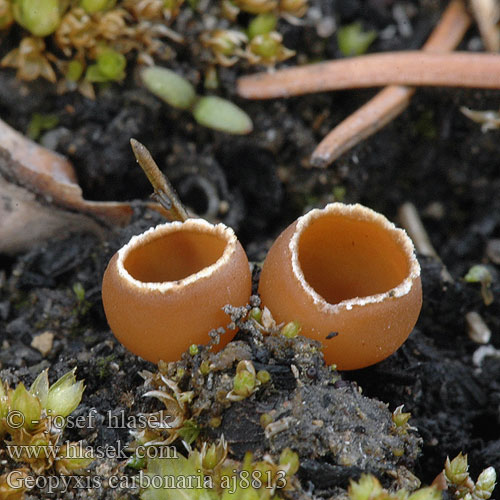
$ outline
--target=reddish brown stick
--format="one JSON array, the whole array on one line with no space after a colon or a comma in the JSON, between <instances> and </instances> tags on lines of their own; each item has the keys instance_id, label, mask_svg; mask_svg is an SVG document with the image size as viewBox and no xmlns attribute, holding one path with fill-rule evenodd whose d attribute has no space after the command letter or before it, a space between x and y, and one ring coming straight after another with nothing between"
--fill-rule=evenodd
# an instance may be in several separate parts
<instances>
[{"instance_id":1,"label":"reddish brown stick","mask_svg":"<svg viewBox=\"0 0 500 500\"><path fill-rule=\"evenodd\" d=\"M494 54L459 52L444 54L419 51L405 51L374 54L280 70L273 74L259 74L241 78L238 82L238 92L240 96L253 99L265 99L294 96L311 93L345 89L384 86L392 84L422 86L459 87L489 89L500 89L500 55Z\"/></svg>"},{"instance_id":2,"label":"reddish brown stick","mask_svg":"<svg viewBox=\"0 0 500 500\"><path fill-rule=\"evenodd\" d=\"M379 130L401 113L408 105L415 91L415 87L409 87L393 85L385 88L364 105L353 113L334 128L320 143L312 154L311 159L311 166L318 167L326 167L341 155L354 146ZM423 47L423 51L444 52L453 50L461 41L471 22L462 0L452 0L443 14L438 24Z\"/></svg>"}]
</instances>

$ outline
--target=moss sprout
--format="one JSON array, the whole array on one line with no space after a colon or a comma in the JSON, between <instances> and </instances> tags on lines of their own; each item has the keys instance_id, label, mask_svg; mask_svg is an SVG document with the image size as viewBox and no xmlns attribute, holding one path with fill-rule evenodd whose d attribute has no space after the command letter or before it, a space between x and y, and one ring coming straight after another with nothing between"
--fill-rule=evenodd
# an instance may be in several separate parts
<instances>
[{"instance_id":1,"label":"moss sprout","mask_svg":"<svg viewBox=\"0 0 500 500\"><path fill-rule=\"evenodd\" d=\"M112 8L116 4L116 0L80 0L80 5L87 13L92 14Z\"/></svg>"},{"instance_id":2,"label":"moss sprout","mask_svg":"<svg viewBox=\"0 0 500 500\"><path fill-rule=\"evenodd\" d=\"M447 457L444 470L447 481L454 485L459 486L463 484L467 480L469 476L468 471L468 464L467 455L464 455L460 452L454 459L450 461L449 457Z\"/></svg>"},{"instance_id":3,"label":"moss sprout","mask_svg":"<svg viewBox=\"0 0 500 500\"><path fill-rule=\"evenodd\" d=\"M263 384L268 383L271 379L271 377L270 373L266 370L259 370L256 376L258 381Z\"/></svg>"},{"instance_id":4,"label":"moss sprout","mask_svg":"<svg viewBox=\"0 0 500 500\"><path fill-rule=\"evenodd\" d=\"M485 305L490 305L494 299L493 294L491 290L491 286L493 279L492 275L490 271L487 266L481 265L473 265L464 277L464 280L469 283L481 283L481 294Z\"/></svg>"},{"instance_id":5,"label":"moss sprout","mask_svg":"<svg viewBox=\"0 0 500 500\"><path fill-rule=\"evenodd\" d=\"M283 38L281 34L275 31L264 33L253 37L247 50L247 59L253 64L273 65L277 63L285 60L295 55L294 51L286 48L283 44Z\"/></svg>"},{"instance_id":6,"label":"moss sprout","mask_svg":"<svg viewBox=\"0 0 500 500\"><path fill-rule=\"evenodd\" d=\"M124 55L114 50L106 48L99 51L95 64L88 66L85 76L86 80L93 83L100 83L114 81L121 81L125 77L126 59Z\"/></svg>"},{"instance_id":7,"label":"moss sprout","mask_svg":"<svg viewBox=\"0 0 500 500\"><path fill-rule=\"evenodd\" d=\"M358 482L351 480L348 492L350 500L368 500L378 498L388 500L442 500L442 493L435 487L423 487L410 494L404 489L397 490L395 493L384 489L377 478L372 475L367 474L363 474Z\"/></svg>"},{"instance_id":8,"label":"moss sprout","mask_svg":"<svg viewBox=\"0 0 500 500\"><path fill-rule=\"evenodd\" d=\"M46 46L43 39L34 37L25 37L20 43L19 47L12 50L1 60L1 67L12 67L17 69L17 77L22 80L29 81L42 77L54 83L57 81L56 75L45 53Z\"/></svg>"},{"instance_id":9,"label":"moss sprout","mask_svg":"<svg viewBox=\"0 0 500 500\"><path fill-rule=\"evenodd\" d=\"M262 316L262 310L258 307L254 307L250 310L249 314L249 318L257 322L258 323L260 323Z\"/></svg>"},{"instance_id":10,"label":"moss sprout","mask_svg":"<svg viewBox=\"0 0 500 500\"><path fill-rule=\"evenodd\" d=\"M301 326L299 322L295 320L288 323L282 327L281 332L282 335L288 338L294 338L299 334L301 330Z\"/></svg>"},{"instance_id":11,"label":"moss sprout","mask_svg":"<svg viewBox=\"0 0 500 500\"><path fill-rule=\"evenodd\" d=\"M375 39L377 35L376 31L372 30L368 31L363 31L362 23L358 22L353 23L342 27L337 31L337 40L339 49L345 57L363 55Z\"/></svg>"},{"instance_id":12,"label":"moss sprout","mask_svg":"<svg viewBox=\"0 0 500 500\"><path fill-rule=\"evenodd\" d=\"M408 427L408 422L411 417L411 412L403 412L403 406L405 405L401 405L396 408L392 414L392 420L396 427L397 428L405 431Z\"/></svg>"},{"instance_id":13,"label":"moss sprout","mask_svg":"<svg viewBox=\"0 0 500 500\"><path fill-rule=\"evenodd\" d=\"M297 473L299 468L299 458L298 454L289 448L285 448L280 455L279 461L279 465L285 467L285 471L287 476L291 476Z\"/></svg>"},{"instance_id":14,"label":"moss sprout","mask_svg":"<svg viewBox=\"0 0 500 500\"><path fill-rule=\"evenodd\" d=\"M0 30L4 30L10 27L14 20L12 10L12 6L10 0L0 0Z\"/></svg>"},{"instance_id":15,"label":"moss sprout","mask_svg":"<svg viewBox=\"0 0 500 500\"><path fill-rule=\"evenodd\" d=\"M55 128L59 122L59 118L53 114L48 114L46 115L38 113L34 113L28 125L27 134L30 138L34 140L38 139L43 131L49 130Z\"/></svg>"},{"instance_id":16,"label":"moss sprout","mask_svg":"<svg viewBox=\"0 0 500 500\"><path fill-rule=\"evenodd\" d=\"M278 20L275 14L268 12L259 15L253 18L250 22L247 30L248 36L251 40L256 36L266 34L275 31L277 24Z\"/></svg>"},{"instance_id":17,"label":"moss sprout","mask_svg":"<svg viewBox=\"0 0 500 500\"><path fill-rule=\"evenodd\" d=\"M495 487L496 483L496 472L493 467L489 467L483 470L475 483L470 476L468 470L469 466L467 456L460 452L452 461L447 457L442 475L446 483L446 487L455 498L467 500L486 500L490 498Z\"/></svg>"},{"instance_id":18,"label":"moss sprout","mask_svg":"<svg viewBox=\"0 0 500 500\"><path fill-rule=\"evenodd\" d=\"M75 370L68 372L50 386L48 378L48 370L44 370L37 377L29 390L20 382L13 390L0 381L0 414L3 418L0 424L0 437L9 437L6 453L14 461L27 464L33 472L40 474L52 467L57 473L67 474L73 471L80 471L87 467L94 459L90 456L74 456L67 451L79 443L70 443L60 446L65 421L80 403L84 389L83 381L76 381ZM0 478L0 492L3 486Z\"/></svg>"},{"instance_id":19,"label":"moss sprout","mask_svg":"<svg viewBox=\"0 0 500 500\"><path fill-rule=\"evenodd\" d=\"M34 35L38 37L44 37L55 32L61 21L61 12L62 2L59 0L14 0L12 6L15 21Z\"/></svg>"},{"instance_id":20,"label":"moss sprout","mask_svg":"<svg viewBox=\"0 0 500 500\"><path fill-rule=\"evenodd\" d=\"M274 419L273 418L269 413L264 413L260 416L259 420L262 427L265 428L271 423L272 423Z\"/></svg>"},{"instance_id":21,"label":"moss sprout","mask_svg":"<svg viewBox=\"0 0 500 500\"><path fill-rule=\"evenodd\" d=\"M187 444L191 444L197 439L201 429L195 421L196 420L186 420L183 424L181 428L177 432L178 436L182 438Z\"/></svg>"},{"instance_id":22,"label":"moss sprout","mask_svg":"<svg viewBox=\"0 0 500 500\"><path fill-rule=\"evenodd\" d=\"M29 469L26 468L22 468L0 475L0 499L11 500L23 500L25 497L25 493L27 490L26 479L29 474Z\"/></svg>"},{"instance_id":23,"label":"moss sprout","mask_svg":"<svg viewBox=\"0 0 500 500\"><path fill-rule=\"evenodd\" d=\"M232 66L242 57L244 57L243 45L248 42L247 36L242 32L237 30L223 29L217 29L210 33L204 33L202 36L202 41L203 45L211 50L214 56L214 62L223 66Z\"/></svg>"},{"instance_id":24,"label":"moss sprout","mask_svg":"<svg viewBox=\"0 0 500 500\"><path fill-rule=\"evenodd\" d=\"M256 389L258 384L260 384L256 377L255 369L250 361L243 360L238 363L235 376L233 379L233 389L227 396L227 398L233 401L244 399L251 395Z\"/></svg>"}]
</instances>

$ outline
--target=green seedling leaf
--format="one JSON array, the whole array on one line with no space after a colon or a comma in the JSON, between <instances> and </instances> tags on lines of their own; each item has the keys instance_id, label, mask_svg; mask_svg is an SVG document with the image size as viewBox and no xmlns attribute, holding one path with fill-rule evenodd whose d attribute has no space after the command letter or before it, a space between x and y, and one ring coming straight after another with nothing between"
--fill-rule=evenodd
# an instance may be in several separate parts
<instances>
[{"instance_id":1,"label":"green seedling leaf","mask_svg":"<svg viewBox=\"0 0 500 500\"><path fill-rule=\"evenodd\" d=\"M191 108L196 99L196 93L194 88L188 80L169 69L156 66L152 66L143 70L141 74L142 80L147 89L155 95L173 107L180 109L187 109Z\"/></svg>"},{"instance_id":2,"label":"green seedling leaf","mask_svg":"<svg viewBox=\"0 0 500 500\"><path fill-rule=\"evenodd\" d=\"M35 36L44 37L54 32L59 25L61 20L59 0L14 0L12 7L14 19L23 27L29 31Z\"/></svg>"},{"instance_id":3,"label":"green seedling leaf","mask_svg":"<svg viewBox=\"0 0 500 500\"><path fill-rule=\"evenodd\" d=\"M253 125L249 116L237 106L229 101L215 96L208 96L206 97L201 97L194 106L193 115L196 121L203 126L231 134L244 135L250 133L253 129Z\"/></svg>"}]
</instances>

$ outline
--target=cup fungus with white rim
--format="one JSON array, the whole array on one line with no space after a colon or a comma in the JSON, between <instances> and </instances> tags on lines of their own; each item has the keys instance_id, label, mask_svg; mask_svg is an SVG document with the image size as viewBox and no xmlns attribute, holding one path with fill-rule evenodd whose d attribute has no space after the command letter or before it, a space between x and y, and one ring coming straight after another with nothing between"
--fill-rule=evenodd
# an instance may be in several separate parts
<instances>
[{"instance_id":1,"label":"cup fungus with white rim","mask_svg":"<svg viewBox=\"0 0 500 500\"><path fill-rule=\"evenodd\" d=\"M102 287L102 299L108 322L117 339L132 352L152 362L177 360L193 344L207 344L210 339L208 332L212 329L227 325L229 319L222 309L224 305L242 306L248 302L251 292L251 275L246 255L233 230L222 224L213 225L201 219L188 219L183 222L175 222L159 225L133 238L113 256L105 272ZM236 333L227 331L222 337L218 348L223 347Z\"/></svg>"},{"instance_id":2,"label":"cup fungus with white rim","mask_svg":"<svg viewBox=\"0 0 500 500\"><path fill-rule=\"evenodd\" d=\"M369 366L386 358L402 345L415 325L421 308L422 298L420 267L415 255L413 244L404 230L397 228L382 215L359 204L351 205L332 203L321 209L314 209L293 223L279 236L268 253L261 272L259 290L263 305L268 307L277 322L287 322L293 319L298 320L302 327L301 334L322 342L326 362L336 364L339 369L349 370Z\"/></svg>"}]
</instances>

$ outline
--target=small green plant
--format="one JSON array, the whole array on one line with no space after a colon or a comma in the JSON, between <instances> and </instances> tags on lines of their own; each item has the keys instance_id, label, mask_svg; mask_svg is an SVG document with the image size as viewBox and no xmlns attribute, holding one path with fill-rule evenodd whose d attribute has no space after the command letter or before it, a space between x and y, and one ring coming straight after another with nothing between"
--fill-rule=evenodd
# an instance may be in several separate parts
<instances>
[{"instance_id":1,"label":"small green plant","mask_svg":"<svg viewBox=\"0 0 500 500\"><path fill-rule=\"evenodd\" d=\"M88 456L75 456L74 450L79 443L60 445L67 417L76 409L81 400L84 389L83 381L76 381L75 369L68 372L51 385L48 381L48 368L40 373L28 391L22 382L14 388L10 388L0 380L0 438L5 439L5 454L14 461L27 464L34 473L41 474L47 470L51 469L58 473L65 474L84 469L94 460ZM3 481L0 477L0 493Z\"/></svg>"},{"instance_id":2,"label":"small green plant","mask_svg":"<svg viewBox=\"0 0 500 500\"><path fill-rule=\"evenodd\" d=\"M395 492L390 492L382 487L378 479L372 475L368 474L363 474L358 482L351 480L348 490L349 500L442 500L442 493L435 487L425 487L417 490L411 494L404 489L401 489Z\"/></svg>"},{"instance_id":3,"label":"small green plant","mask_svg":"<svg viewBox=\"0 0 500 500\"><path fill-rule=\"evenodd\" d=\"M256 374L255 369L251 361L243 360L238 363L236 370L236 373L233 379L233 389L225 396L231 401L240 401L248 397L257 390L261 383Z\"/></svg>"},{"instance_id":4,"label":"small green plant","mask_svg":"<svg viewBox=\"0 0 500 500\"><path fill-rule=\"evenodd\" d=\"M139 483L145 487L141 495L141 500L174 500L181 498L188 500L280 500L280 490L294 490L294 474L298 471L299 465L298 454L288 448L283 450L276 464L269 455L260 461L255 461L252 454L247 452L242 462L227 459L227 444L223 436L217 442L210 444L204 442L200 449L191 450L188 457L181 456L149 459L146 468L139 477ZM152 480L156 477L162 478L162 482Z\"/></svg>"},{"instance_id":5,"label":"small green plant","mask_svg":"<svg viewBox=\"0 0 500 500\"><path fill-rule=\"evenodd\" d=\"M88 66L85 78L92 83L97 82L101 83L113 81L122 81L125 77L126 59L124 55L110 48L106 48L99 51L95 64Z\"/></svg>"},{"instance_id":6,"label":"small green plant","mask_svg":"<svg viewBox=\"0 0 500 500\"><path fill-rule=\"evenodd\" d=\"M4 474L0 475L0 500L23 500L25 497L25 493L27 490L26 479L30 471L26 468L21 468Z\"/></svg>"},{"instance_id":7,"label":"small green plant","mask_svg":"<svg viewBox=\"0 0 500 500\"><path fill-rule=\"evenodd\" d=\"M298 335L299 335L301 330L301 326L299 322L295 320L288 323L282 327L281 332L282 335L288 338L294 338Z\"/></svg>"},{"instance_id":8,"label":"small green plant","mask_svg":"<svg viewBox=\"0 0 500 500\"><path fill-rule=\"evenodd\" d=\"M80 282L74 282L72 289L74 294L77 300L77 304L73 312L78 315L84 316L90 309L92 304L85 298L86 294L85 290L83 286Z\"/></svg>"},{"instance_id":9,"label":"small green plant","mask_svg":"<svg viewBox=\"0 0 500 500\"><path fill-rule=\"evenodd\" d=\"M52 114L46 114L34 113L28 125L27 136L33 140L35 140L39 138L42 132L52 129L59 123L59 119L56 115Z\"/></svg>"},{"instance_id":10,"label":"small green plant","mask_svg":"<svg viewBox=\"0 0 500 500\"><path fill-rule=\"evenodd\" d=\"M59 0L14 0L12 3L12 10L14 18L16 22L36 36L40 37L44 37L53 33L57 28L61 21L62 2Z\"/></svg>"},{"instance_id":11,"label":"small green plant","mask_svg":"<svg viewBox=\"0 0 500 500\"><path fill-rule=\"evenodd\" d=\"M473 265L464 277L464 280L469 283L481 283L481 295L485 304L486 305L490 305L494 299L493 294L491 290L491 286L493 279L492 275L487 266L481 265Z\"/></svg>"},{"instance_id":12,"label":"small green plant","mask_svg":"<svg viewBox=\"0 0 500 500\"><path fill-rule=\"evenodd\" d=\"M247 31L249 39L252 39L256 36L266 34L275 31L277 24L278 20L276 16L272 13L267 12L267 13L260 14L251 20L248 26Z\"/></svg>"},{"instance_id":13,"label":"small green plant","mask_svg":"<svg viewBox=\"0 0 500 500\"><path fill-rule=\"evenodd\" d=\"M492 467L488 467L481 472L476 482L473 481L468 472L468 461L467 456L460 453L451 461L448 456L446 460L444 469L442 473L447 484L448 489L453 493L455 498L466 500L488 500L491 496L496 484L496 470Z\"/></svg>"},{"instance_id":14,"label":"small green plant","mask_svg":"<svg viewBox=\"0 0 500 500\"><path fill-rule=\"evenodd\" d=\"M345 57L363 55L377 36L377 32L373 30L367 31L363 31L362 23L358 22L353 23L342 27L337 31L337 40L339 49Z\"/></svg>"},{"instance_id":15,"label":"small green plant","mask_svg":"<svg viewBox=\"0 0 500 500\"><path fill-rule=\"evenodd\" d=\"M409 427L408 422L411 417L411 412L403 412L404 405L401 405L396 408L392 414L392 420L399 432L406 432Z\"/></svg>"},{"instance_id":16,"label":"small green plant","mask_svg":"<svg viewBox=\"0 0 500 500\"><path fill-rule=\"evenodd\" d=\"M147 415L146 426L130 431L133 438L130 448L134 450L139 446L169 445L180 437L189 443L195 441L200 431L195 419L191 418L189 406L193 397L193 391L181 391L177 383L157 372L155 375L150 374L148 381L155 389L149 391L144 394L145 397L153 397L157 399L164 405L164 409Z\"/></svg>"},{"instance_id":17,"label":"small green plant","mask_svg":"<svg viewBox=\"0 0 500 500\"><path fill-rule=\"evenodd\" d=\"M233 134L247 134L251 132L253 127L251 120L241 109L229 101L215 96L207 96L201 97L197 95L194 88L190 82L173 71L166 68L153 66L143 70L141 74L143 82L147 89L168 104L176 108L190 111L197 122L206 127Z\"/></svg>"}]
</instances>

